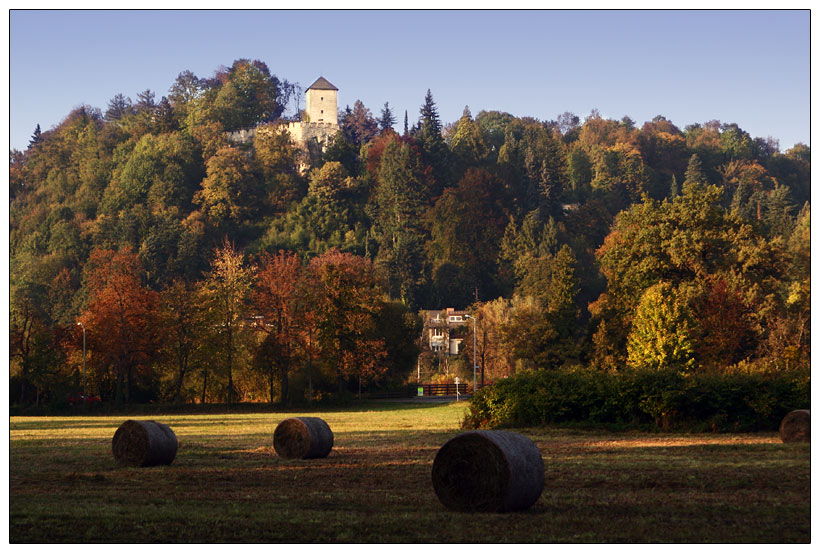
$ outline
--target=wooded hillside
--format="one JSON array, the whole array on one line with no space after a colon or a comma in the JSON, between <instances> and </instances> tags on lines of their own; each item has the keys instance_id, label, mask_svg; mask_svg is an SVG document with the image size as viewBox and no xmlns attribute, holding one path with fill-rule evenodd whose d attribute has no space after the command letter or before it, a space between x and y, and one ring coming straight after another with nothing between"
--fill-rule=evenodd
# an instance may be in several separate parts
<instances>
[{"instance_id":1,"label":"wooded hillside","mask_svg":"<svg viewBox=\"0 0 820 553\"><path fill-rule=\"evenodd\" d=\"M80 105L52 130L36 129L26 152L10 151L10 339L12 404L57 403L82 390L82 321L87 333L87 393L118 401L284 401L400 384L417 369L421 329L420 309L467 308L477 316L477 357L489 381L526 369L550 369L577 363L612 372L635 367L709 371L743 363L755 369L808 365L810 337L810 148L801 144L781 153L776 139L753 138L737 124L707 121L680 128L660 115L645 123L563 113L550 122L498 111L465 112L457 122L441 122L431 91L422 98L419 115L393 114L387 101L377 115L358 101L340 112L341 131L321 154L306 155L277 124L296 88L258 61L239 60L204 80L185 70L159 100L147 89L135 101L118 94L104 110ZM256 127L252 142L232 142L229 132ZM472 367L472 335L465 338L466 365ZM404 129L393 130L403 115Z\"/></svg>"}]
</instances>

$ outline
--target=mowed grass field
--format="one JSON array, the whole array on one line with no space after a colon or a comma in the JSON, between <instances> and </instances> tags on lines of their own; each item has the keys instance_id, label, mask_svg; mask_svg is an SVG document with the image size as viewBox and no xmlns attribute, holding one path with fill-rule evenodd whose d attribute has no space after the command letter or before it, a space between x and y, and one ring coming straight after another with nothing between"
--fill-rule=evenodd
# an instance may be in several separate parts
<instances>
[{"instance_id":1,"label":"mowed grass field","mask_svg":"<svg viewBox=\"0 0 820 553\"><path fill-rule=\"evenodd\" d=\"M179 439L179 449L173 465L149 468L118 467L110 451L113 434L127 416L15 417L10 418L9 467L9 542L197 542L355 542L432 543L451 542L656 542L810 543L810 444L782 444L775 433L743 434L670 434L548 428L513 429L532 438L544 456L546 486L538 502L526 512L502 514L459 513L446 510L436 497L431 480L432 463L439 448L458 432L466 404L368 403L340 410L246 414L133 416L168 423ZM299 415L322 417L334 431L335 445L327 459L287 460L277 457L272 444L273 431L280 420Z\"/></svg>"}]
</instances>

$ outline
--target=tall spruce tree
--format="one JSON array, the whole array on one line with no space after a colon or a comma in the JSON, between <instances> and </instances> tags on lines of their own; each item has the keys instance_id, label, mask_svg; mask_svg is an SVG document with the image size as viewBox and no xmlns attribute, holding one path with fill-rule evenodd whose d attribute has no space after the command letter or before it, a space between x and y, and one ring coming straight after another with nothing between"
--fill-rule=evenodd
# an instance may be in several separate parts
<instances>
[{"instance_id":1,"label":"tall spruce tree","mask_svg":"<svg viewBox=\"0 0 820 553\"><path fill-rule=\"evenodd\" d=\"M38 122L29 143L28 147L31 148L40 144L43 140L41 133L41 128Z\"/></svg>"},{"instance_id":2,"label":"tall spruce tree","mask_svg":"<svg viewBox=\"0 0 820 553\"><path fill-rule=\"evenodd\" d=\"M433 99L430 89L428 89L424 102L420 110L419 129L415 136L421 149L423 161L431 167L435 181L430 194L434 197L438 197L446 186L449 186L451 178L450 169L449 150L441 134L442 127L437 108Z\"/></svg>"},{"instance_id":3,"label":"tall spruce tree","mask_svg":"<svg viewBox=\"0 0 820 553\"><path fill-rule=\"evenodd\" d=\"M389 129L392 129L396 121L394 116L392 112L389 107L389 103L385 102L383 109L381 111L379 122L379 127L382 132Z\"/></svg>"},{"instance_id":4,"label":"tall spruce tree","mask_svg":"<svg viewBox=\"0 0 820 553\"><path fill-rule=\"evenodd\" d=\"M408 144L393 140L385 147L377 174L378 184L376 191L377 217L380 239L379 250L376 262L387 270L390 295L414 309L418 307L418 293L423 283L423 276L425 272L423 251L426 234L423 215L427 201L425 171L417 155Z\"/></svg>"}]
</instances>

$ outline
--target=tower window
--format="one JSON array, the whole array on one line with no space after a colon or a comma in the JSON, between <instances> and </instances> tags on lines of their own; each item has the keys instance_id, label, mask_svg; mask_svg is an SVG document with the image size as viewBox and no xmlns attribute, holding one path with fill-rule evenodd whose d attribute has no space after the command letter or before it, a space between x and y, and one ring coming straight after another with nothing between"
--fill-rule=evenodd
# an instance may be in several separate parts
<instances>
[{"instance_id":1,"label":"tower window","mask_svg":"<svg viewBox=\"0 0 820 553\"><path fill-rule=\"evenodd\" d=\"M320 97L320 101L323 101L323 97Z\"/></svg>"},{"instance_id":2,"label":"tower window","mask_svg":"<svg viewBox=\"0 0 820 553\"><path fill-rule=\"evenodd\" d=\"M323 110L320 110L320 114L323 114Z\"/></svg>"}]
</instances>

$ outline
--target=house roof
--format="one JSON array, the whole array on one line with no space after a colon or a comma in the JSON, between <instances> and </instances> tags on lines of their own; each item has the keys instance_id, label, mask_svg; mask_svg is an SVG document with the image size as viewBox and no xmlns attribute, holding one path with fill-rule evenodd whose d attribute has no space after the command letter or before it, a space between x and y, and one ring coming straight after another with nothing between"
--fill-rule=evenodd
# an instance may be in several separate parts
<instances>
[{"instance_id":1,"label":"house roof","mask_svg":"<svg viewBox=\"0 0 820 553\"><path fill-rule=\"evenodd\" d=\"M313 89L326 90L337 90L339 89L324 78L320 76L307 90Z\"/></svg>"}]
</instances>

